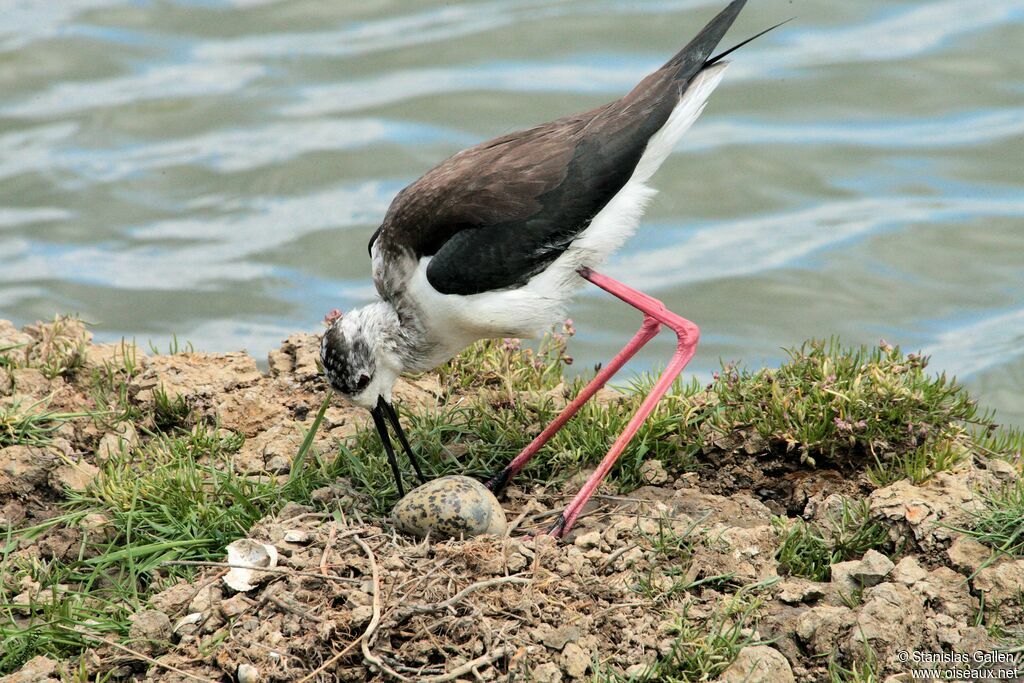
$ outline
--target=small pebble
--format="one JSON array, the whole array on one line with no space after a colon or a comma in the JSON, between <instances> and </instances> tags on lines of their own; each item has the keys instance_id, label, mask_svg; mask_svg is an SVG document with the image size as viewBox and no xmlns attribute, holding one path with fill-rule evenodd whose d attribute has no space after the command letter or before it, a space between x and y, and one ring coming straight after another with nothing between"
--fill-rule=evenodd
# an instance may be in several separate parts
<instances>
[{"instance_id":1,"label":"small pebble","mask_svg":"<svg viewBox=\"0 0 1024 683\"><path fill-rule=\"evenodd\" d=\"M283 540L288 543L299 544L308 544L311 540L311 535L308 531L302 530L290 530L285 533Z\"/></svg>"},{"instance_id":2,"label":"small pebble","mask_svg":"<svg viewBox=\"0 0 1024 683\"><path fill-rule=\"evenodd\" d=\"M239 683L258 683L260 680L260 672L256 667L250 664L244 663L238 666L237 673L237 679Z\"/></svg>"},{"instance_id":3,"label":"small pebble","mask_svg":"<svg viewBox=\"0 0 1024 683\"><path fill-rule=\"evenodd\" d=\"M285 474L289 472L291 468L291 463L289 459L281 455L273 455L267 462L265 468L268 472L279 474Z\"/></svg>"},{"instance_id":4,"label":"small pebble","mask_svg":"<svg viewBox=\"0 0 1024 683\"><path fill-rule=\"evenodd\" d=\"M194 612L183 617L174 625L173 632L176 633L180 633L185 628L196 624L202 620L203 614L199 612Z\"/></svg>"},{"instance_id":5,"label":"small pebble","mask_svg":"<svg viewBox=\"0 0 1024 683\"><path fill-rule=\"evenodd\" d=\"M575 545L580 548L583 549L597 548L601 542L601 535L599 531L593 531L582 534L575 539Z\"/></svg>"}]
</instances>

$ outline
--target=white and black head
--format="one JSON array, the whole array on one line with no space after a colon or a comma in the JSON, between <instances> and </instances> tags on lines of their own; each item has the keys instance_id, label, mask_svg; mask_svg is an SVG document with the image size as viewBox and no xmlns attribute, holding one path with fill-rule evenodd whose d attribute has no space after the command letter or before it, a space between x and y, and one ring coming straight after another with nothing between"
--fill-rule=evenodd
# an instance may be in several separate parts
<instances>
[{"instance_id":1,"label":"white and black head","mask_svg":"<svg viewBox=\"0 0 1024 683\"><path fill-rule=\"evenodd\" d=\"M400 496L404 493L397 463L387 430L385 419L391 422L421 481L423 477L391 402L394 384L403 370L403 364L397 350L401 334L399 318L393 307L385 302L378 302L336 317L323 335L320 354L326 380L330 386L347 400L370 411L392 467Z\"/></svg>"},{"instance_id":2,"label":"white and black head","mask_svg":"<svg viewBox=\"0 0 1024 683\"><path fill-rule=\"evenodd\" d=\"M336 317L324 334L321 343L321 359L326 379L332 388L353 404L372 410L381 398L390 403L394 383L403 370L401 359L394 351L399 330L399 319L391 306L383 302L378 302Z\"/></svg>"}]
</instances>

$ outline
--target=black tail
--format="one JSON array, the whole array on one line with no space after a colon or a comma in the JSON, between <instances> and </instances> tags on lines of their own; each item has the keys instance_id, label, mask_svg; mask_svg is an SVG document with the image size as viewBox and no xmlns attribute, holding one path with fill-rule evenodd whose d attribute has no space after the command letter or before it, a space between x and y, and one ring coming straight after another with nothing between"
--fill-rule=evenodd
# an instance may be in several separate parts
<instances>
[{"instance_id":1,"label":"black tail","mask_svg":"<svg viewBox=\"0 0 1024 683\"><path fill-rule=\"evenodd\" d=\"M717 55L708 60L705 64L706 67L713 65L723 59L730 54L735 51L756 39L773 30L793 20L792 17L768 28L762 31Z\"/></svg>"},{"instance_id":2,"label":"black tail","mask_svg":"<svg viewBox=\"0 0 1024 683\"><path fill-rule=\"evenodd\" d=\"M681 50L664 65L661 69L672 68L677 70L677 80L688 80L707 63L714 50L727 32L746 3L746 0L734 0L716 16Z\"/></svg>"}]
</instances>

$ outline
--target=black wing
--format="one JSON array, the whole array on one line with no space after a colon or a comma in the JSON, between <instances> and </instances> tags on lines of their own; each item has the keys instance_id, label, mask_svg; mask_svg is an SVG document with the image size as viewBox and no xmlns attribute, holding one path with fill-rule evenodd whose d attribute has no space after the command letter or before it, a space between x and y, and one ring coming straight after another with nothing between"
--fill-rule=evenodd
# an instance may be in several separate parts
<instances>
[{"instance_id":1,"label":"black wing","mask_svg":"<svg viewBox=\"0 0 1024 683\"><path fill-rule=\"evenodd\" d=\"M735 0L703 29L693 41L624 97L602 107L498 138L456 154L403 190L393 202L380 229L371 240L382 238L381 247L409 252L416 257L433 256L426 271L429 283L441 293L466 295L523 285L558 257L628 181L645 150L648 139L662 127L691 80L707 65L710 55L746 1Z\"/></svg>"}]
</instances>

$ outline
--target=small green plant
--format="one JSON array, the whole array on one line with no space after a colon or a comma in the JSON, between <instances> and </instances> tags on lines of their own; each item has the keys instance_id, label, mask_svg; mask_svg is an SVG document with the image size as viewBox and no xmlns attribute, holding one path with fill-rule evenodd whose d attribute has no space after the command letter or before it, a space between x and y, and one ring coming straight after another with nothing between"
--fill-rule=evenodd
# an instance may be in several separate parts
<instances>
[{"instance_id":1,"label":"small green plant","mask_svg":"<svg viewBox=\"0 0 1024 683\"><path fill-rule=\"evenodd\" d=\"M45 377L52 379L56 377L69 375L84 364L85 356L84 352L88 339L84 324L78 318L70 316L56 316L51 323L31 326L35 332L36 340L29 349L27 366L39 369Z\"/></svg>"},{"instance_id":2,"label":"small green plant","mask_svg":"<svg viewBox=\"0 0 1024 683\"><path fill-rule=\"evenodd\" d=\"M64 412L45 410L46 398L24 405L18 401L6 406L0 406L0 448L13 445L34 446L43 446L51 442L54 433L63 424L74 419L91 415L85 412Z\"/></svg>"},{"instance_id":3,"label":"small green plant","mask_svg":"<svg viewBox=\"0 0 1024 683\"><path fill-rule=\"evenodd\" d=\"M978 430L973 436L973 445L980 450L991 456L1000 458L1008 461L1020 468L1024 465L1024 429L1013 427L998 427L992 423L982 430Z\"/></svg>"},{"instance_id":4,"label":"small green plant","mask_svg":"<svg viewBox=\"0 0 1024 683\"><path fill-rule=\"evenodd\" d=\"M851 503L844 501L838 515L829 515L824 526L798 519L788 522L783 518L776 518L773 522L780 537L780 544L775 556L780 561L780 572L817 581L829 581L832 564L861 557L869 549L892 552L892 542L885 527L877 522L871 522L867 500Z\"/></svg>"},{"instance_id":5,"label":"small green plant","mask_svg":"<svg viewBox=\"0 0 1024 683\"><path fill-rule=\"evenodd\" d=\"M631 678L605 671L597 671L592 680L604 683L646 683L650 682L673 683L713 680L732 663L743 647L760 644L751 635L755 612L761 604L758 598L752 598L741 590L728 604L707 618L701 619L690 617L685 610L677 616L669 632L674 638L671 651L654 662L638 675Z\"/></svg>"},{"instance_id":6,"label":"small green plant","mask_svg":"<svg viewBox=\"0 0 1024 683\"><path fill-rule=\"evenodd\" d=\"M130 399L129 386L138 369L137 346L122 339L112 357L93 369L88 385L89 393L94 404L102 410L95 415L98 424L106 431L122 421L141 422L144 417L143 409Z\"/></svg>"},{"instance_id":7,"label":"small green plant","mask_svg":"<svg viewBox=\"0 0 1024 683\"><path fill-rule=\"evenodd\" d=\"M879 487L884 487L906 478L916 485L920 485L932 477L937 472L950 471L967 457L969 450L959 442L960 438L946 438L937 442L928 442L911 451L894 457L884 462L876 458L876 463L868 468L867 474L872 483Z\"/></svg>"},{"instance_id":8,"label":"small green plant","mask_svg":"<svg viewBox=\"0 0 1024 683\"><path fill-rule=\"evenodd\" d=\"M875 348L843 348L835 338L828 341L809 341L796 349L788 350L789 360L778 369L747 372L726 365L710 388L718 398L718 407L711 417L711 424L720 431L730 431L734 425L752 425L766 441L800 453L802 460L813 465L818 459L843 462L853 456L888 451L907 453L925 444L939 442L959 434L964 423L989 425L991 416L980 412L963 388L943 374L934 377L926 372L928 357L904 353L884 342Z\"/></svg>"},{"instance_id":9,"label":"small green plant","mask_svg":"<svg viewBox=\"0 0 1024 683\"><path fill-rule=\"evenodd\" d=\"M49 323L38 322L24 328L33 340L27 343L8 345L0 347L0 367L13 368L35 368L48 379L53 379L59 376L70 376L84 364L88 335L84 323L76 317L67 315L58 315Z\"/></svg>"},{"instance_id":10,"label":"small green plant","mask_svg":"<svg viewBox=\"0 0 1024 683\"><path fill-rule=\"evenodd\" d=\"M18 367L17 361L12 352L19 350L24 348L25 344L13 344L9 345L0 345L0 368L13 368Z\"/></svg>"},{"instance_id":11,"label":"small green plant","mask_svg":"<svg viewBox=\"0 0 1024 683\"><path fill-rule=\"evenodd\" d=\"M863 655L850 663L848 667L841 664L835 654L829 657L827 670L830 683L879 683L879 664L877 654L861 631L861 636L863 640Z\"/></svg>"},{"instance_id":12,"label":"small green plant","mask_svg":"<svg viewBox=\"0 0 1024 683\"><path fill-rule=\"evenodd\" d=\"M828 542L821 534L817 527L802 520L798 519L787 525L782 518L777 518L773 521L782 540L776 554L780 564L779 571L787 575L804 577L816 581L828 581L830 574L830 567L832 563L832 550Z\"/></svg>"},{"instance_id":13,"label":"small green plant","mask_svg":"<svg viewBox=\"0 0 1024 683\"><path fill-rule=\"evenodd\" d=\"M730 580L732 575L709 577L694 581L685 578L690 567L694 549L694 540L691 534L707 516L694 521L679 533L672 528L672 520L664 517L659 518L657 530L653 533L645 532L637 520L637 533L643 541L643 546L652 553L654 561L644 573L637 576L634 591L658 603L663 602L703 584L713 584Z\"/></svg>"},{"instance_id":14,"label":"small green plant","mask_svg":"<svg viewBox=\"0 0 1024 683\"><path fill-rule=\"evenodd\" d=\"M171 396L162 386L153 389L153 424L160 431L167 432L188 427L193 421L191 407L185 397L180 395Z\"/></svg>"},{"instance_id":15,"label":"small green plant","mask_svg":"<svg viewBox=\"0 0 1024 683\"><path fill-rule=\"evenodd\" d=\"M572 364L573 360L566 352L568 338L575 334L572 321L567 319L560 332L551 331L542 338L535 349L523 345L520 339L496 339L477 342L437 370L439 382L448 392L484 387L500 388L510 392L544 390L552 389L562 382L564 366Z\"/></svg>"},{"instance_id":16,"label":"small green plant","mask_svg":"<svg viewBox=\"0 0 1024 683\"><path fill-rule=\"evenodd\" d=\"M183 353L194 353L194 346L190 341L180 342L176 333L172 333L172 337L168 344L167 353L163 354L157 346L151 341L148 342L148 348L153 355L176 355Z\"/></svg>"},{"instance_id":17,"label":"small green plant","mask_svg":"<svg viewBox=\"0 0 1024 683\"><path fill-rule=\"evenodd\" d=\"M837 515L828 515L827 524L835 561L844 561L860 557L869 550L874 549L886 554L894 548L886 526L870 519L870 509L867 499L853 502L844 501Z\"/></svg>"},{"instance_id":18,"label":"small green plant","mask_svg":"<svg viewBox=\"0 0 1024 683\"><path fill-rule=\"evenodd\" d=\"M60 563L45 563L37 560L10 562L6 552L0 555L0 644L0 672L12 672L34 656L43 653L58 656L74 653L94 644L87 635L115 638L126 636L132 604L99 596L96 591L102 584L102 576L95 575L85 583L71 583L78 577L67 565ZM19 593L26 585L42 587L35 591ZM26 596L15 602L19 594Z\"/></svg>"},{"instance_id":19,"label":"small green plant","mask_svg":"<svg viewBox=\"0 0 1024 683\"><path fill-rule=\"evenodd\" d=\"M979 494L984 504L982 508L973 512L970 525L966 528L956 530L967 534L994 549L997 553L1024 557L1024 480L1019 480L990 492L984 492Z\"/></svg>"}]
</instances>

